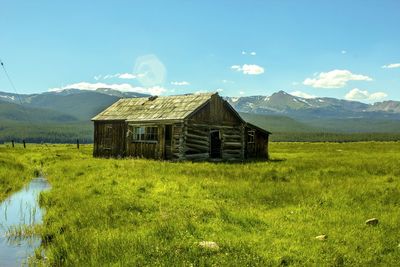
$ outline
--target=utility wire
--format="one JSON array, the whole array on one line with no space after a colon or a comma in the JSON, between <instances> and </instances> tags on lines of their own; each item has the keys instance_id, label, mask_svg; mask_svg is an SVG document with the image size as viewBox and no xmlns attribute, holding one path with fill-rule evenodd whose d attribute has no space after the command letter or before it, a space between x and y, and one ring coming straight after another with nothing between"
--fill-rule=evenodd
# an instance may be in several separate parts
<instances>
[{"instance_id":1,"label":"utility wire","mask_svg":"<svg viewBox=\"0 0 400 267\"><path fill-rule=\"evenodd\" d=\"M24 107L20 96L16 89L16 88L9 74L8 73L2 60L0 58L0 63L9 82L11 86L15 92L20 103L20 104L23 108L26 113L26 111ZM28 116L27 118L29 119Z\"/></svg>"},{"instance_id":2,"label":"utility wire","mask_svg":"<svg viewBox=\"0 0 400 267\"><path fill-rule=\"evenodd\" d=\"M9 74L8 73L2 60L0 58L0 64L11 86L16 94L16 95L21 106L25 114L27 120L30 125L34 127L35 126L31 120L28 115L28 113L23 103L19 93L18 92ZM23 140L26 139L26 129L24 129L24 132L25 138L23 138ZM45 147L50 150L46 143L45 146Z\"/></svg>"}]
</instances>

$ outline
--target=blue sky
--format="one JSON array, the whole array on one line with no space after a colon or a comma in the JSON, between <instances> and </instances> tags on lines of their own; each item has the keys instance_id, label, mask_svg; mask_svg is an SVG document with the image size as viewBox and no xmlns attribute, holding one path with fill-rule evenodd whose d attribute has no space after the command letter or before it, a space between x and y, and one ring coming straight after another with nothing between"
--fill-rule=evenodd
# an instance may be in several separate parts
<instances>
[{"instance_id":1,"label":"blue sky","mask_svg":"<svg viewBox=\"0 0 400 267\"><path fill-rule=\"evenodd\" d=\"M218 91L223 95L234 96L269 95L279 90L305 96L327 96L372 102L390 99L400 100L400 1L369 0L357 1L234 1L32 1L0 0L0 55L20 93L35 93L73 87L92 89L98 86L168 95L204 91ZM3 73L0 73L0 91L13 92Z\"/></svg>"}]
</instances>

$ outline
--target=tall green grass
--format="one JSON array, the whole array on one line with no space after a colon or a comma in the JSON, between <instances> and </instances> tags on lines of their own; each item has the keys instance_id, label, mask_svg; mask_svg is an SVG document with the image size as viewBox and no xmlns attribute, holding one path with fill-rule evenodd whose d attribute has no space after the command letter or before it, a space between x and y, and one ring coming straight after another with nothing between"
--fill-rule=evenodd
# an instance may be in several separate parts
<instances>
[{"instance_id":1,"label":"tall green grass","mask_svg":"<svg viewBox=\"0 0 400 267\"><path fill-rule=\"evenodd\" d=\"M0 145L0 201L4 200L8 196L13 192L20 189L33 177L38 176L40 173L41 165L40 158L43 154L37 150L37 146L31 149L23 149L22 146L12 149L11 150L10 145Z\"/></svg>"},{"instance_id":2,"label":"tall green grass","mask_svg":"<svg viewBox=\"0 0 400 267\"><path fill-rule=\"evenodd\" d=\"M51 153L43 152L41 158L44 173L52 185L51 191L41 194L40 203L46 210L43 225L40 229L43 249L50 265L83 266L212 266L228 266L313 265L334 266L349 265L353 266L380 265L392 266L400 263L400 142L366 142L362 143L271 143L270 149L272 160L268 162L257 162L241 164L214 163L176 163L137 159L96 159L91 157L91 146L83 146L80 151L71 146L50 146ZM215 241L220 249L209 249L199 246L200 241ZM365 220L373 217L379 218L380 223L375 227L366 225ZM323 234L329 236L324 242L314 237ZM21 150L20 157L24 157L25 152Z\"/></svg>"}]
</instances>

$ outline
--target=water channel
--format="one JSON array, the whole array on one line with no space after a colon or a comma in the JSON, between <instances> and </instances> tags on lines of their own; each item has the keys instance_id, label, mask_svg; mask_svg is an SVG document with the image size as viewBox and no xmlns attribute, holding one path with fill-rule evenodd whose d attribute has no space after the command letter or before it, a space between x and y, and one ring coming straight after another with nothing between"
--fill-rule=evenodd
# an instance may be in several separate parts
<instances>
[{"instance_id":1,"label":"water channel","mask_svg":"<svg viewBox=\"0 0 400 267\"><path fill-rule=\"evenodd\" d=\"M38 197L41 192L50 188L50 186L46 179L42 178L34 178L24 188L10 196L0 204L0 266L22 266L27 264L29 257L33 255L35 249L39 246L41 241L39 236L22 237L9 236L8 231L13 228L17 228L25 225L29 226L42 223L42 215L44 211L39 206L38 201Z\"/></svg>"}]
</instances>

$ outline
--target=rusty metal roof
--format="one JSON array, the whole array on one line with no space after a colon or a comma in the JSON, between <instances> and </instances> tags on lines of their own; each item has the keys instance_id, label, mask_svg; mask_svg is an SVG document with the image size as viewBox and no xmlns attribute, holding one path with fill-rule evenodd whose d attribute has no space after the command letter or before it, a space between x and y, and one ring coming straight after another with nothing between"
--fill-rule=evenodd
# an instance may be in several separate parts
<instances>
[{"instance_id":1,"label":"rusty metal roof","mask_svg":"<svg viewBox=\"0 0 400 267\"><path fill-rule=\"evenodd\" d=\"M131 98L121 99L91 119L95 121L104 120L115 120L138 121L176 120L181 120L185 118L208 102L214 93L204 93L200 94L194 94L171 96L148 97L144 98Z\"/></svg>"}]
</instances>

